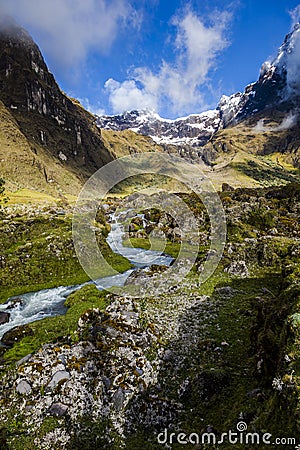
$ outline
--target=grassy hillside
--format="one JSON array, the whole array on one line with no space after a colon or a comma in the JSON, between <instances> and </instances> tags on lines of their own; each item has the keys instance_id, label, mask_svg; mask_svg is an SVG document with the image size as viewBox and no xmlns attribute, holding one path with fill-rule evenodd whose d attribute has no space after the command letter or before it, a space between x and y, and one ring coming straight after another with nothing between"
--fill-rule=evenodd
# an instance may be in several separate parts
<instances>
[{"instance_id":1,"label":"grassy hillside","mask_svg":"<svg viewBox=\"0 0 300 450\"><path fill-rule=\"evenodd\" d=\"M0 263L1 268L0 277L0 303L5 302L8 297L46 288L56 287L60 285L71 285L81 283L89 280L76 257L72 236L72 215L70 210L65 210L61 208L46 206L33 206L27 205L23 213L8 214L6 209L0 217L0 252L1 256ZM112 252L105 239L109 228L105 225L97 231L97 240L103 254L113 268L121 272L129 269L131 265L128 260ZM105 277L110 272L103 272Z\"/></svg>"},{"instance_id":2,"label":"grassy hillside","mask_svg":"<svg viewBox=\"0 0 300 450\"><path fill-rule=\"evenodd\" d=\"M284 128L292 117L280 111L272 109L259 114L234 126L221 130L215 134L203 150L209 157L211 164L208 174L216 186L220 187L223 180L235 187L244 186L263 186L282 185L299 180L299 169L300 141L299 124L291 122L290 128Z\"/></svg>"},{"instance_id":3,"label":"grassy hillside","mask_svg":"<svg viewBox=\"0 0 300 450\"><path fill-rule=\"evenodd\" d=\"M9 110L8 110L0 100L0 171L1 175L6 181L6 188L10 191L15 191L23 188L32 189L58 197L62 193L73 193L79 190L81 183L77 176L68 170L58 159L53 157L47 150L38 144L36 144L33 150L27 139L21 131L16 121Z\"/></svg>"},{"instance_id":4,"label":"grassy hillside","mask_svg":"<svg viewBox=\"0 0 300 450\"><path fill-rule=\"evenodd\" d=\"M108 148L114 157L117 158L137 153L158 151L161 152L163 151L162 147L155 143L150 137L141 135L136 133L131 130L117 131L101 129L101 135L106 148Z\"/></svg>"}]
</instances>

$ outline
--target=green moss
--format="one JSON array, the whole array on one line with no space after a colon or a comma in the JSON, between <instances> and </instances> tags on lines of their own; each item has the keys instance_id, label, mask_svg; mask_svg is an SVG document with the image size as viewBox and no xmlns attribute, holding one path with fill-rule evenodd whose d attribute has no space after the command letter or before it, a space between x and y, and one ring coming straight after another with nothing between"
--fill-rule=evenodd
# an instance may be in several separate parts
<instances>
[{"instance_id":1,"label":"green moss","mask_svg":"<svg viewBox=\"0 0 300 450\"><path fill-rule=\"evenodd\" d=\"M292 182L299 180L299 170L292 173L277 165L271 164L269 161L268 165L262 165L252 160L242 163L233 163L231 164L236 170L261 183L262 186L266 186L286 184Z\"/></svg>"},{"instance_id":2,"label":"green moss","mask_svg":"<svg viewBox=\"0 0 300 450\"><path fill-rule=\"evenodd\" d=\"M259 430L272 433L274 437L297 435L297 416L295 412L298 408L294 388L288 388L281 394L272 389L272 379L280 374L281 360L286 352L287 338L286 318L293 305L292 298L282 291L282 277L275 272L265 273L261 271L260 276L253 278L222 281L220 285L228 284L233 290L229 297L223 297L218 291L214 292L218 275L214 275L208 284L201 285L202 293L212 295L211 300L217 308L216 316L205 319L202 324L205 334L205 339L199 341L198 350L193 356L193 370L189 372L190 389L184 400L184 412L181 417L183 429L187 432L204 432L209 424L220 432L224 432L235 429L241 412L250 418L249 431ZM290 356L294 361L299 360L299 346L295 343L291 348ZM261 375L256 371L259 354L264 355L264 366ZM187 377L186 368L178 374L174 389ZM298 312L291 316L290 322L298 332ZM300 374L300 365L294 367L294 381ZM250 395L254 389L259 389L258 394ZM287 378L290 385L292 367ZM245 447L237 445L238 450ZM217 346L220 350L214 351Z\"/></svg>"},{"instance_id":3,"label":"green moss","mask_svg":"<svg viewBox=\"0 0 300 450\"><path fill-rule=\"evenodd\" d=\"M75 254L72 237L72 228L71 216L59 217L45 212L45 215L32 218L21 217L9 222L2 220L0 231L0 253L3 259L3 263L0 274L0 302L6 301L8 297L28 292L65 285L75 285L88 281L88 277L82 268ZM129 269L131 265L128 260L112 252L105 240L106 228L101 233L99 229L98 238L99 245L106 260L115 270L122 272ZM103 276L110 275L105 272Z\"/></svg>"},{"instance_id":4,"label":"green moss","mask_svg":"<svg viewBox=\"0 0 300 450\"><path fill-rule=\"evenodd\" d=\"M208 295L208 296L212 295L217 285L223 285L230 282L230 276L225 272L223 270L222 266L219 266L215 272L197 289L197 295Z\"/></svg>"},{"instance_id":5,"label":"green moss","mask_svg":"<svg viewBox=\"0 0 300 450\"><path fill-rule=\"evenodd\" d=\"M251 211L250 211L247 218L247 222L251 225L252 225L259 229L263 230L267 230L271 228L275 225L274 211L268 210L264 208L257 208Z\"/></svg>"},{"instance_id":6,"label":"green moss","mask_svg":"<svg viewBox=\"0 0 300 450\"><path fill-rule=\"evenodd\" d=\"M152 249L150 250L162 251L167 254L176 259L181 249L181 243L168 241L166 243L159 239L152 238L150 243L150 240L146 238L137 238L133 237L123 241L123 245L128 247L141 248L147 250ZM182 253L181 257L189 257L190 254L196 252L196 246L185 244L186 245L185 249ZM205 248L201 247L200 252Z\"/></svg>"},{"instance_id":7,"label":"green moss","mask_svg":"<svg viewBox=\"0 0 300 450\"><path fill-rule=\"evenodd\" d=\"M1 449L6 450L37 450L40 448L34 444L34 440L41 437L54 430L59 426L59 421L53 417L45 417L38 431L34 434L28 432L28 427L23 416L19 415L16 415L16 411L10 410L9 419L1 429L0 427L0 439ZM54 450L60 450L58 445L52 448Z\"/></svg>"},{"instance_id":8,"label":"green moss","mask_svg":"<svg viewBox=\"0 0 300 450\"><path fill-rule=\"evenodd\" d=\"M136 238L132 237L132 238L124 240L123 243L124 246L137 248L141 248L147 250L148 250L151 248L151 244L149 240L150 239L142 238Z\"/></svg>"}]
</instances>

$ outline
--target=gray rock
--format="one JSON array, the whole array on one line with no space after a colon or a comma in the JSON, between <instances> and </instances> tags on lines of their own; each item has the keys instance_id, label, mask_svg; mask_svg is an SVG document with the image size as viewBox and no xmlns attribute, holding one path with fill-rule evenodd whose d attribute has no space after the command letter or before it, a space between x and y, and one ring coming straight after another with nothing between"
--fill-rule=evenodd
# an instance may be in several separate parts
<instances>
[{"instance_id":1,"label":"gray rock","mask_svg":"<svg viewBox=\"0 0 300 450\"><path fill-rule=\"evenodd\" d=\"M48 411L52 416L61 417L65 415L69 407L59 402L57 403L53 403L49 409Z\"/></svg>"},{"instance_id":2,"label":"gray rock","mask_svg":"<svg viewBox=\"0 0 300 450\"><path fill-rule=\"evenodd\" d=\"M58 359L65 367L67 366L67 362L65 356L63 355L58 355Z\"/></svg>"},{"instance_id":3,"label":"gray rock","mask_svg":"<svg viewBox=\"0 0 300 450\"><path fill-rule=\"evenodd\" d=\"M6 312L0 311L0 325L4 324L9 322L10 317L10 313Z\"/></svg>"},{"instance_id":4,"label":"gray rock","mask_svg":"<svg viewBox=\"0 0 300 450\"><path fill-rule=\"evenodd\" d=\"M13 309L19 307L23 307L24 305L24 300L20 299L22 298L17 297L10 300L7 305L6 309Z\"/></svg>"},{"instance_id":5,"label":"gray rock","mask_svg":"<svg viewBox=\"0 0 300 450\"><path fill-rule=\"evenodd\" d=\"M164 352L162 359L165 361L171 361L174 357L174 355L172 351L168 349Z\"/></svg>"},{"instance_id":6,"label":"gray rock","mask_svg":"<svg viewBox=\"0 0 300 450\"><path fill-rule=\"evenodd\" d=\"M111 385L112 384L110 379L108 377L104 376L102 376L102 380L106 388L109 389Z\"/></svg>"},{"instance_id":7,"label":"gray rock","mask_svg":"<svg viewBox=\"0 0 300 450\"><path fill-rule=\"evenodd\" d=\"M238 276L242 278L245 278L249 276L249 272L247 267L245 261L241 260L241 261L233 261L229 267L224 270L231 275L236 276Z\"/></svg>"},{"instance_id":8,"label":"gray rock","mask_svg":"<svg viewBox=\"0 0 300 450\"><path fill-rule=\"evenodd\" d=\"M58 371L53 375L51 380L50 381L47 386L47 389L54 389L57 385L63 381L65 381L70 378L70 373L64 370L59 370L61 371Z\"/></svg>"},{"instance_id":9,"label":"gray rock","mask_svg":"<svg viewBox=\"0 0 300 450\"><path fill-rule=\"evenodd\" d=\"M43 350L51 349L52 348L52 344L44 344L42 347Z\"/></svg>"},{"instance_id":10,"label":"gray rock","mask_svg":"<svg viewBox=\"0 0 300 450\"><path fill-rule=\"evenodd\" d=\"M12 299L8 302L7 307L6 309L9 310L19 307L23 307L24 305L24 301L20 298L15 298L13 299Z\"/></svg>"},{"instance_id":11,"label":"gray rock","mask_svg":"<svg viewBox=\"0 0 300 450\"><path fill-rule=\"evenodd\" d=\"M112 397L112 401L115 408L118 412L122 410L124 399L125 396L124 395L123 389L119 387Z\"/></svg>"},{"instance_id":12,"label":"gray rock","mask_svg":"<svg viewBox=\"0 0 300 450\"><path fill-rule=\"evenodd\" d=\"M114 328L110 326L106 326L108 327L105 327L105 333L110 334L108 335L112 338L115 338L119 336L120 333Z\"/></svg>"},{"instance_id":13,"label":"gray rock","mask_svg":"<svg viewBox=\"0 0 300 450\"><path fill-rule=\"evenodd\" d=\"M16 388L16 390L19 394L26 395L30 394L32 390L31 385L25 380L21 380L18 384Z\"/></svg>"},{"instance_id":14,"label":"gray rock","mask_svg":"<svg viewBox=\"0 0 300 450\"><path fill-rule=\"evenodd\" d=\"M25 363L31 358L32 354L31 353L27 355L16 362L16 366L18 367Z\"/></svg>"}]
</instances>

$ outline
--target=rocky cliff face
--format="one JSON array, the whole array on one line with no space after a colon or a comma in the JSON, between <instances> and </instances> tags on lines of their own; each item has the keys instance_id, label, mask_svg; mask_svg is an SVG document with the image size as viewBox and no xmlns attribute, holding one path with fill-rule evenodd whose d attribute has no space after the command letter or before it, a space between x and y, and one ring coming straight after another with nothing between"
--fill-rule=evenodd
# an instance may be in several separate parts
<instances>
[{"instance_id":1,"label":"rocky cliff face","mask_svg":"<svg viewBox=\"0 0 300 450\"><path fill-rule=\"evenodd\" d=\"M49 72L39 49L27 32L10 20L3 19L0 25L0 99L9 110L18 123L21 131L26 137L29 142L33 154L37 154L41 148L70 169L80 175L87 176L112 159L108 150L104 147L99 130L94 124L94 117L82 108L79 103L73 101L61 92L52 74Z\"/></svg>"}]
</instances>

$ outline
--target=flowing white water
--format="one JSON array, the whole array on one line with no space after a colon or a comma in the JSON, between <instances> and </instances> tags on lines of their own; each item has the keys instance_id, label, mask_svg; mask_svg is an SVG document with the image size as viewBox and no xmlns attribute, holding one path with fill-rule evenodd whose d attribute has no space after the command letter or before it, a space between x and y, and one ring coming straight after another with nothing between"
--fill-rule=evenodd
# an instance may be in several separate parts
<instances>
[{"instance_id":1,"label":"flowing white water","mask_svg":"<svg viewBox=\"0 0 300 450\"><path fill-rule=\"evenodd\" d=\"M91 281L80 285L70 286L62 286L50 289L46 289L36 292L26 293L19 296L10 298L5 304L0 304L0 311L4 311L10 313L9 323L0 325L0 338L9 330L17 326L25 324L48 317L65 314L67 309L64 305L66 298L72 293L84 285L92 283ZM152 251L135 248L128 248L123 246L122 239L124 232L123 226L119 224L115 215L111 215L112 221L111 230L107 238L107 241L113 251L120 254L126 258L137 267L145 267L153 264L162 265L170 265L174 258L156 251ZM126 280L134 269L131 269L126 272L96 280L96 286L100 290L114 286L123 286ZM21 301L16 301L17 297Z\"/></svg>"},{"instance_id":2,"label":"flowing white water","mask_svg":"<svg viewBox=\"0 0 300 450\"><path fill-rule=\"evenodd\" d=\"M111 231L107 237L107 241L113 251L120 254L129 260L133 264L137 267L146 267L154 264L157 265L162 265L169 266L174 259L170 256L157 251L140 249L141 248L124 247L122 242L124 233L123 227L118 223L118 220L122 214L121 212L117 217L114 215L111 216L112 223L111 224Z\"/></svg>"}]
</instances>

